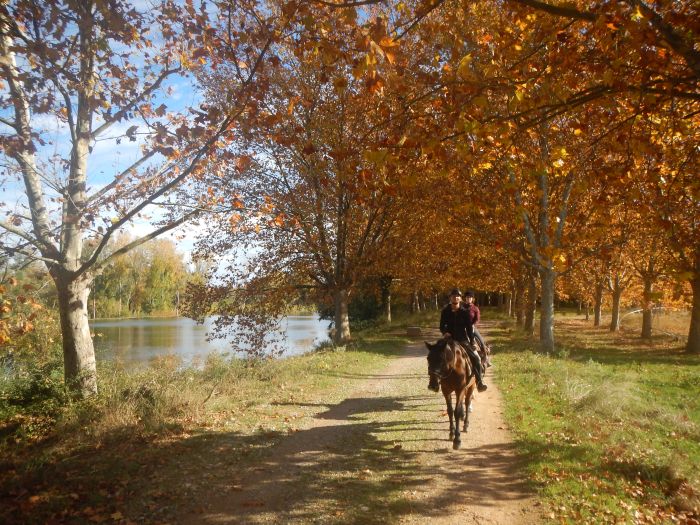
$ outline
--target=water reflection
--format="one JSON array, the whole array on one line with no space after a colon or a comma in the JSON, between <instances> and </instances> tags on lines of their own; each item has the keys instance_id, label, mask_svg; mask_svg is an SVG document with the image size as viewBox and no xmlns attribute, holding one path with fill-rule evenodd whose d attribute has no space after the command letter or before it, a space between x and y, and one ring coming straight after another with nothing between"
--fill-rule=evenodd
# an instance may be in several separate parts
<instances>
[{"instance_id":1,"label":"water reflection","mask_svg":"<svg viewBox=\"0 0 700 525\"><path fill-rule=\"evenodd\" d=\"M105 361L119 360L128 368L145 366L154 358L174 355L182 360L183 364L189 365L213 352L222 353L232 353L232 347L222 340L206 341L206 334L211 328L212 320L208 319L203 325L199 325L189 318L160 318L156 319L130 319L97 321L91 322L91 329L96 334L95 345L98 360ZM298 355L310 350L318 343L328 338L328 322L319 320L318 315L311 316L288 316L281 321L281 330L286 336L284 356Z\"/></svg>"}]
</instances>

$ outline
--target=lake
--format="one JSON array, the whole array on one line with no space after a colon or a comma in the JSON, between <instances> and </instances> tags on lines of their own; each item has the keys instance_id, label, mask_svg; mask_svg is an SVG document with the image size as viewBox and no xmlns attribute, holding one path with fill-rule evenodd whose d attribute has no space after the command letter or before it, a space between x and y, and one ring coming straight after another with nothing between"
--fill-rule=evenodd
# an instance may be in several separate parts
<instances>
[{"instance_id":1,"label":"lake","mask_svg":"<svg viewBox=\"0 0 700 525\"><path fill-rule=\"evenodd\" d=\"M90 322L91 331L96 334L94 341L98 360L103 361L119 360L128 368L137 368L145 366L154 358L166 356L177 356L185 365L189 365L211 353L232 353L232 347L223 340L206 341L206 335L212 324L212 320L208 318L202 326L187 317L99 320ZM281 330L286 336L284 356L298 355L311 350L314 346L328 338L328 321L319 319L318 315L309 316L289 316L282 319Z\"/></svg>"}]
</instances>

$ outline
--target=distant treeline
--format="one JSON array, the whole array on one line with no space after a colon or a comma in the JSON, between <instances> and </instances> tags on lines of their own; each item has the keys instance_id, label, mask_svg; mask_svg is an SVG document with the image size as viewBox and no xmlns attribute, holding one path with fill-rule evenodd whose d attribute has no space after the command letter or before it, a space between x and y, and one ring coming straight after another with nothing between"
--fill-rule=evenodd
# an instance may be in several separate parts
<instances>
[{"instance_id":1,"label":"distant treeline","mask_svg":"<svg viewBox=\"0 0 700 525\"><path fill-rule=\"evenodd\" d=\"M89 302L89 313L91 317L116 317L167 314L178 314L181 298L189 281L202 274L197 270L189 270L184 260L182 253L178 252L173 241L156 239L129 252L128 256L120 257L103 271L95 280Z\"/></svg>"},{"instance_id":2,"label":"distant treeline","mask_svg":"<svg viewBox=\"0 0 700 525\"><path fill-rule=\"evenodd\" d=\"M127 254L117 258L104 268L103 272L94 279L88 302L88 314L90 318L123 317L150 315L175 315L180 313L180 305L188 282L204 279L201 265L189 269L182 253L178 252L174 243L166 239L155 239L132 250ZM15 284L4 283L8 293L14 289L51 311L57 311L57 301L55 287L51 286L51 278L42 263L28 263L20 258L16 258L3 268L4 280ZM120 236L113 243L112 250L130 241L129 236ZM84 249L84 257L89 257L91 247L87 244ZM25 302L24 297L20 295L17 307ZM16 302L12 297L5 298Z\"/></svg>"}]
</instances>

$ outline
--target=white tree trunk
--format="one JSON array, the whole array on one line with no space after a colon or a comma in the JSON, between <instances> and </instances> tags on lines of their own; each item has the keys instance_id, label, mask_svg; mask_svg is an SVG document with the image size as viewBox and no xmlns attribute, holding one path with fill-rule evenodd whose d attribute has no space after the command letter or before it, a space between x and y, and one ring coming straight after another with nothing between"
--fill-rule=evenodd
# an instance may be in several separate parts
<instances>
[{"instance_id":1,"label":"white tree trunk","mask_svg":"<svg viewBox=\"0 0 700 525\"><path fill-rule=\"evenodd\" d=\"M543 351L551 353L554 349L554 339L553 326L555 286L556 274L554 269L544 269L540 270L541 286L540 328L540 344Z\"/></svg>"},{"instance_id":2,"label":"white tree trunk","mask_svg":"<svg viewBox=\"0 0 700 525\"><path fill-rule=\"evenodd\" d=\"M90 292L88 279L83 276L77 280L69 280L64 277L59 277L55 279L57 289L62 336L64 360L64 378L67 386L84 397L97 393L97 383L95 354L88 321L88 297Z\"/></svg>"},{"instance_id":3,"label":"white tree trunk","mask_svg":"<svg viewBox=\"0 0 700 525\"><path fill-rule=\"evenodd\" d=\"M337 344L343 344L349 341L351 337L348 309L348 291L345 289L341 289L336 292L335 297L335 331L334 342Z\"/></svg>"}]
</instances>

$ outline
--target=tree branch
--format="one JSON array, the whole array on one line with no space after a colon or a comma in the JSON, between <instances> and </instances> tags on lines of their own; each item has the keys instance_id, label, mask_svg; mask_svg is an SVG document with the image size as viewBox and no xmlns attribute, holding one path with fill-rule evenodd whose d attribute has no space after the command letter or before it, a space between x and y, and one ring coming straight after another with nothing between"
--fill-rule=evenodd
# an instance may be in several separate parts
<instances>
[{"instance_id":1,"label":"tree branch","mask_svg":"<svg viewBox=\"0 0 700 525\"><path fill-rule=\"evenodd\" d=\"M643 0L628 0L631 5L638 7L645 17L649 18L650 24L662 37L671 49L683 57L688 65L694 73L696 78L700 78L700 52L694 49L692 43L688 43L679 35L674 31L672 27L664 21L660 14L647 5Z\"/></svg>"},{"instance_id":2,"label":"tree branch","mask_svg":"<svg viewBox=\"0 0 700 525\"><path fill-rule=\"evenodd\" d=\"M17 129L17 125L16 123L1 117L0 118L0 123L4 124L16 130Z\"/></svg>"},{"instance_id":3,"label":"tree branch","mask_svg":"<svg viewBox=\"0 0 700 525\"><path fill-rule=\"evenodd\" d=\"M119 121L140 102L160 88L160 86L165 79L172 74L180 72L182 68L179 67L171 69L167 69L162 72L156 81L147 88L139 95L117 112L111 119L107 120L91 134L91 139L94 139L111 127L114 124Z\"/></svg>"},{"instance_id":4,"label":"tree branch","mask_svg":"<svg viewBox=\"0 0 700 525\"><path fill-rule=\"evenodd\" d=\"M13 234L25 240L32 245L41 250L43 246L39 241L23 230L15 227L3 220L0 220L0 227Z\"/></svg>"},{"instance_id":5,"label":"tree branch","mask_svg":"<svg viewBox=\"0 0 700 525\"><path fill-rule=\"evenodd\" d=\"M133 249L179 226L188 220L193 216L200 212L200 210L196 209L182 216L178 219L159 228L144 236L129 243L112 253L104 259L97 263L91 266L92 272L97 272L106 265L113 259L128 252Z\"/></svg>"},{"instance_id":6,"label":"tree branch","mask_svg":"<svg viewBox=\"0 0 700 525\"><path fill-rule=\"evenodd\" d=\"M88 205L97 200L115 187L129 175L131 174L156 153L156 151L152 150L119 174L114 180L91 196L85 201Z\"/></svg>"},{"instance_id":7,"label":"tree branch","mask_svg":"<svg viewBox=\"0 0 700 525\"><path fill-rule=\"evenodd\" d=\"M537 0L508 0L509 2L527 6L537 10L546 12L553 15L567 18L571 18L581 20L585 20L593 23L597 18L597 14L587 11L580 11L572 7L558 6L553 5Z\"/></svg>"}]
</instances>

